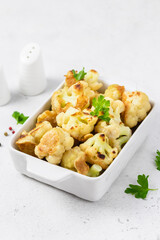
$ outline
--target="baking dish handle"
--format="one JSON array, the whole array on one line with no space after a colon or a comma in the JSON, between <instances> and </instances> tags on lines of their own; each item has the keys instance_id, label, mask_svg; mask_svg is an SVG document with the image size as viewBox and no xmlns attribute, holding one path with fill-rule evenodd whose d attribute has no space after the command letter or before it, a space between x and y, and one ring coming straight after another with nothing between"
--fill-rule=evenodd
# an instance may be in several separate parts
<instances>
[{"instance_id":1,"label":"baking dish handle","mask_svg":"<svg viewBox=\"0 0 160 240\"><path fill-rule=\"evenodd\" d=\"M59 166L53 165L46 162L45 161L34 158L28 158L26 162L27 162L26 166L26 170L25 174L30 177L31 177L40 181L42 181L48 184L55 183L53 182L58 182L58 183L67 179L71 176L71 173L65 169L64 169Z\"/></svg>"}]
</instances>

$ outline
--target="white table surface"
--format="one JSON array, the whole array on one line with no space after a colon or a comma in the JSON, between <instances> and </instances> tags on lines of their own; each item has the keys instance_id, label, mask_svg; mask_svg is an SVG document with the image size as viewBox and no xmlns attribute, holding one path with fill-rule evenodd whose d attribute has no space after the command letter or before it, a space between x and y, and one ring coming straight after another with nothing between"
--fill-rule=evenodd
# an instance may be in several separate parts
<instances>
[{"instance_id":1,"label":"white table surface","mask_svg":"<svg viewBox=\"0 0 160 240\"><path fill-rule=\"evenodd\" d=\"M146 200L136 199L132 196L124 193L125 188L131 183L136 183L137 175L143 173L149 176L149 183L152 188L160 187L160 172L156 170L154 163L155 153L160 146L160 112L156 117L154 126L150 130L149 136L134 156L108 192L99 202L88 202L56 189L26 177L17 172L14 167L7 148L11 135L5 138L3 134L11 126L16 130L20 127L11 116L14 110L22 112L27 115L31 115L34 111L63 79L63 75L70 69L80 69L84 66L88 70L92 68L98 70L100 74L113 81L123 84L129 83L137 90L142 90L157 101L160 100L160 6L160 0L84 0L78 1L70 0L66 1L32 0L25 1L19 0L0 0L0 60L4 67L5 73L12 95L10 103L0 108L0 141L3 145L0 149L0 240L29 240L33 239L40 240L45 239L86 240L139 239L156 240L160 239L160 190L149 193ZM48 87L43 94L33 97L26 97L18 92L18 72L19 54L23 46L32 41L38 42L42 48L46 74L48 81Z\"/></svg>"}]
</instances>

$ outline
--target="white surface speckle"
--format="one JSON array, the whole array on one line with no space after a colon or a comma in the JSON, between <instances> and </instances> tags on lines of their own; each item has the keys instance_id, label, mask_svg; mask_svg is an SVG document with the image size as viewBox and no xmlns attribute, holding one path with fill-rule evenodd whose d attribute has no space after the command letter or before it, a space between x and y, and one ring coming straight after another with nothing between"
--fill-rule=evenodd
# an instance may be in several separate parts
<instances>
[{"instance_id":1,"label":"white surface speckle","mask_svg":"<svg viewBox=\"0 0 160 240\"><path fill-rule=\"evenodd\" d=\"M155 240L160 239L159 225L160 221L160 190L149 193L146 200L136 199L132 196L124 193L125 188L131 183L136 183L137 174L149 174L149 183L152 188L160 187L160 172L156 170L154 163L155 151L160 148L160 129L159 125L160 111L155 120L155 124L151 130L149 136L110 189L100 201L92 203L80 199L74 196L28 178L18 173L14 168L11 157L8 152L7 146L12 134L7 127L12 126L16 131L19 127L11 116L15 110L22 112L26 115L31 115L63 79L64 74L70 69L80 69L84 66L87 70L94 68L107 79L113 80L113 83L120 82L125 85L128 81L137 90L143 90L151 97L158 101L160 100L160 83L159 79L160 73L160 0L121 0L84 0L78 1L70 0L66 1L62 0L56 1L45 0L38 1L7 0L1 1L0 14L0 60L4 67L5 74L12 94L12 98L9 104L0 108L0 141L2 145L0 151L0 238L4 240L33 240L49 240L53 239L68 240L74 239L79 240L110 240L115 239L122 240L126 239ZM48 86L45 92L38 96L30 97L24 96L18 92L18 74L19 54L24 45L32 41L39 43L42 49L45 68L48 80ZM2 134L6 131L10 134L7 138Z\"/></svg>"}]
</instances>

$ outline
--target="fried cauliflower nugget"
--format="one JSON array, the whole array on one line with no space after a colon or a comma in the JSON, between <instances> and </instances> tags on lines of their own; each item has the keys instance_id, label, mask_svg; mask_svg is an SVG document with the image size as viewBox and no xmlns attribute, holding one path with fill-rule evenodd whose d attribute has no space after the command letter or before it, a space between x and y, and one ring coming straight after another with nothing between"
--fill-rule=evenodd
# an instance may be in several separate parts
<instances>
[{"instance_id":1,"label":"fried cauliflower nugget","mask_svg":"<svg viewBox=\"0 0 160 240\"><path fill-rule=\"evenodd\" d=\"M122 95L125 90L125 87L123 86L121 86L117 84L111 84L113 85L109 85L105 92L104 96L107 97L112 98L114 100L120 100L122 99Z\"/></svg>"},{"instance_id":2,"label":"fried cauliflower nugget","mask_svg":"<svg viewBox=\"0 0 160 240\"><path fill-rule=\"evenodd\" d=\"M36 124L36 127L29 132L23 131L19 138L16 142L17 145L20 150L21 151L31 155L35 156L34 150L36 145L40 142L40 140L45 133L51 129L52 129L52 127L50 123L46 121L44 121L44 122Z\"/></svg>"},{"instance_id":3,"label":"fried cauliflower nugget","mask_svg":"<svg viewBox=\"0 0 160 240\"><path fill-rule=\"evenodd\" d=\"M71 135L71 136L80 141L83 141L83 138L86 139L86 135L90 134L93 130L96 123L98 119L96 116L92 116L90 115L90 111L88 110L87 109L82 111L72 107L71 107L65 112L66 113L62 112L56 118L58 126L61 127Z\"/></svg>"},{"instance_id":4,"label":"fried cauliflower nugget","mask_svg":"<svg viewBox=\"0 0 160 240\"><path fill-rule=\"evenodd\" d=\"M86 162L86 157L84 152L80 150L81 149L77 146L69 150L64 153L62 158L61 165L62 167L70 169L84 175L88 175L87 174L89 170L89 167Z\"/></svg>"},{"instance_id":5,"label":"fried cauliflower nugget","mask_svg":"<svg viewBox=\"0 0 160 240\"><path fill-rule=\"evenodd\" d=\"M65 131L62 129L58 127L54 128L53 128L45 134L44 135L41 139L39 144L35 147L35 153L38 158L42 159L45 157L48 162L54 164L59 164L61 161L63 153L67 150L71 149L74 143L74 139Z\"/></svg>"},{"instance_id":6,"label":"fried cauliflower nugget","mask_svg":"<svg viewBox=\"0 0 160 240\"><path fill-rule=\"evenodd\" d=\"M93 70L89 70L91 71L88 71L84 78L84 81L88 83L88 85L92 90L96 91L102 87L103 85L102 83L98 82L99 75L97 71Z\"/></svg>"},{"instance_id":7,"label":"fried cauliflower nugget","mask_svg":"<svg viewBox=\"0 0 160 240\"><path fill-rule=\"evenodd\" d=\"M130 128L126 126L121 122L121 123L112 122L112 124L107 124L107 122L100 120L102 121L99 121L95 128L95 132L102 133L103 133L107 136L109 140L109 144L113 147L115 147L119 150L117 151L120 152L124 144L128 141L131 136L132 132Z\"/></svg>"},{"instance_id":8,"label":"fried cauliflower nugget","mask_svg":"<svg viewBox=\"0 0 160 240\"><path fill-rule=\"evenodd\" d=\"M79 81L73 85L69 88L65 86L64 88L59 90L54 93L51 99L52 110L56 112L58 114L61 112L66 112L67 109L72 106L73 107L82 109L87 108L90 104L91 100L94 98L95 94L96 93L89 88L87 83L83 81Z\"/></svg>"},{"instance_id":9,"label":"fried cauliflower nugget","mask_svg":"<svg viewBox=\"0 0 160 240\"><path fill-rule=\"evenodd\" d=\"M52 127L55 127L56 125L56 112L55 111L51 111L47 110L45 111L38 116L37 119L37 123L41 123L42 122L47 121L51 123Z\"/></svg>"},{"instance_id":10,"label":"fried cauliflower nugget","mask_svg":"<svg viewBox=\"0 0 160 240\"><path fill-rule=\"evenodd\" d=\"M150 104L148 96L145 93L138 91L131 92L127 91L125 92L124 92L122 96L122 100L125 106L125 110L123 114L123 118L125 125L129 126L131 128L135 126L144 119L151 108L151 104Z\"/></svg>"},{"instance_id":11,"label":"fried cauliflower nugget","mask_svg":"<svg viewBox=\"0 0 160 240\"><path fill-rule=\"evenodd\" d=\"M117 148L113 148L109 145L109 141L106 135L102 133L97 133L92 137L90 138L85 142L80 145L80 149L85 152L85 153L87 157L87 162L91 163L92 164L96 164L100 165L103 169L106 169L111 163L116 156L117 156L118 152Z\"/></svg>"}]
</instances>

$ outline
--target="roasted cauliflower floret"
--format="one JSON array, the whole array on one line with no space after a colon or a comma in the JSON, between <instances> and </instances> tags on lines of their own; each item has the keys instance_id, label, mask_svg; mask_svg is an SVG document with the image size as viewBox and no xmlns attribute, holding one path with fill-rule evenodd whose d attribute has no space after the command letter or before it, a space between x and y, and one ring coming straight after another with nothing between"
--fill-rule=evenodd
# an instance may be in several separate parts
<instances>
[{"instance_id":1,"label":"roasted cauliflower floret","mask_svg":"<svg viewBox=\"0 0 160 240\"><path fill-rule=\"evenodd\" d=\"M36 144L39 144L40 140L44 134L48 131L52 129L52 128L51 124L47 121L45 121L41 123L37 123L35 128L31 130L28 134L34 137Z\"/></svg>"},{"instance_id":2,"label":"roasted cauliflower floret","mask_svg":"<svg viewBox=\"0 0 160 240\"><path fill-rule=\"evenodd\" d=\"M96 116L92 116L90 115L90 111L86 109L82 111L72 107L71 107L65 112L66 113L62 112L56 118L58 126L61 127L71 135L71 136L80 141L83 141L83 139L86 139L86 135L90 134L93 130L96 123L98 119Z\"/></svg>"},{"instance_id":3,"label":"roasted cauliflower floret","mask_svg":"<svg viewBox=\"0 0 160 240\"><path fill-rule=\"evenodd\" d=\"M36 145L36 143L34 137L30 135L25 131L23 131L20 136L18 140L16 141L17 147L18 145L19 150L30 155L35 156L34 150Z\"/></svg>"},{"instance_id":4,"label":"roasted cauliflower floret","mask_svg":"<svg viewBox=\"0 0 160 240\"><path fill-rule=\"evenodd\" d=\"M131 136L129 130L128 133L126 131L126 135L120 135L120 137L116 139L113 139L111 145L118 149L118 152L120 152L122 148L128 141Z\"/></svg>"},{"instance_id":5,"label":"roasted cauliflower floret","mask_svg":"<svg viewBox=\"0 0 160 240\"><path fill-rule=\"evenodd\" d=\"M125 90L125 87L123 86L121 86L117 84L111 84L113 85L109 85L105 92L105 97L108 97L114 100L120 100L122 99L122 95Z\"/></svg>"},{"instance_id":6,"label":"roasted cauliflower floret","mask_svg":"<svg viewBox=\"0 0 160 240\"><path fill-rule=\"evenodd\" d=\"M95 94L96 93L89 88L87 83L83 81L79 81L73 85L69 88L65 86L64 88L59 90L54 93L51 100L52 110L56 112L57 114L61 112L65 112L68 108L72 106L73 107L83 109L87 108L90 104L91 100L94 98Z\"/></svg>"},{"instance_id":7,"label":"roasted cauliflower floret","mask_svg":"<svg viewBox=\"0 0 160 240\"><path fill-rule=\"evenodd\" d=\"M125 108L124 103L122 101L118 100L114 100L108 97L105 97L105 99L110 101L109 115L110 119L109 124L113 123L111 122L115 122L119 123L122 122L121 117L121 113L124 112Z\"/></svg>"},{"instance_id":8,"label":"roasted cauliflower floret","mask_svg":"<svg viewBox=\"0 0 160 240\"><path fill-rule=\"evenodd\" d=\"M66 73L68 74L64 76L66 77L65 82L66 86L69 87L76 83L77 81L75 77L74 76L73 72L71 70Z\"/></svg>"},{"instance_id":9,"label":"roasted cauliflower floret","mask_svg":"<svg viewBox=\"0 0 160 240\"><path fill-rule=\"evenodd\" d=\"M77 146L65 152L63 155L61 163L61 166L72 170L84 175L87 175L89 170L89 166L86 163L86 157L84 152Z\"/></svg>"},{"instance_id":10,"label":"roasted cauliflower floret","mask_svg":"<svg viewBox=\"0 0 160 240\"><path fill-rule=\"evenodd\" d=\"M45 111L38 116L37 119L37 123L41 123L42 122L47 121L51 123L52 127L55 127L56 125L56 112L55 111L51 111L47 110Z\"/></svg>"},{"instance_id":11,"label":"roasted cauliflower floret","mask_svg":"<svg viewBox=\"0 0 160 240\"><path fill-rule=\"evenodd\" d=\"M89 87L93 90L96 91L102 87L103 85L102 83L98 82L99 75L98 72L94 70L89 70L91 71L88 71L84 78L85 79L83 80L87 82Z\"/></svg>"},{"instance_id":12,"label":"roasted cauliflower floret","mask_svg":"<svg viewBox=\"0 0 160 240\"><path fill-rule=\"evenodd\" d=\"M83 80L88 83L88 85L92 90L96 91L101 88L103 84L99 82L98 83L98 79L99 75L98 72L94 70L91 70L87 72L88 73L84 75L84 79ZM73 71L68 71L67 75L64 77L66 77L65 82L66 86L69 87L76 83L77 81L75 77L74 78L74 74ZM77 73L77 71L74 72Z\"/></svg>"},{"instance_id":13,"label":"roasted cauliflower floret","mask_svg":"<svg viewBox=\"0 0 160 240\"><path fill-rule=\"evenodd\" d=\"M62 129L58 127L54 128L53 128L45 134L44 135L41 139L39 144L35 147L35 154L41 159L46 158L47 161L53 164L59 164L61 161L63 153L67 150L71 149L74 143L74 139L66 132Z\"/></svg>"},{"instance_id":14,"label":"roasted cauliflower floret","mask_svg":"<svg viewBox=\"0 0 160 240\"><path fill-rule=\"evenodd\" d=\"M100 165L103 169L106 169L111 163L116 156L117 156L118 152L117 148L113 148L109 145L109 141L106 135L102 133L99 133L95 135L87 140L87 141L80 145L81 150L84 151L87 157L87 162L91 163L92 164L96 164Z\"/></svg>"},{"instance_id":15,"label":"roasted cauliflower floret","mask_svg":"<svg viewBox=\"0 0 160 240\"><path fill-rule=\"evenodd\" d=\"M148 97L145 93L138 91L130 92L126 91L128 92L124 92L122 96L122 100L125 106L125 111L123 114L123 118L125 125L129 126L131 128L135 126L144 119L151 108L151 105L149 101Z\"/></svg>"},{"instance_id":16,"label":"roasted cauliflower floret","mask_svg":"<svg viewBox=\"0 0 160 240\"><path fill-rule=\"evenodd\" d=\"M44 121L44 122L36 124L36 127L29 132L23 131L20 136L16 143L18 147L21 151L34 156L34 150L35 146L39 143L41 138L45 133L51 129L52 129L52 127L50 123L46 121Z\"/></svg>"},{"instance_id":17,"label":"roasted cauliflower floret","mask_svg":"<svg viewBox=\"0 0 160 240\"><path fill-rule=\"evenodd\" d=\"M112 147L116 147L118 149L118 153L120 151L124 144L128 141L131 136L132 133L130 128L124 125L122 122L118 124L119 123L114 122L111 124L107 124L107 122L103 121L99 121L95 128L95 132L102 133L104 133L109 139L109 143Z\"/></svg>"}]
</instances>

